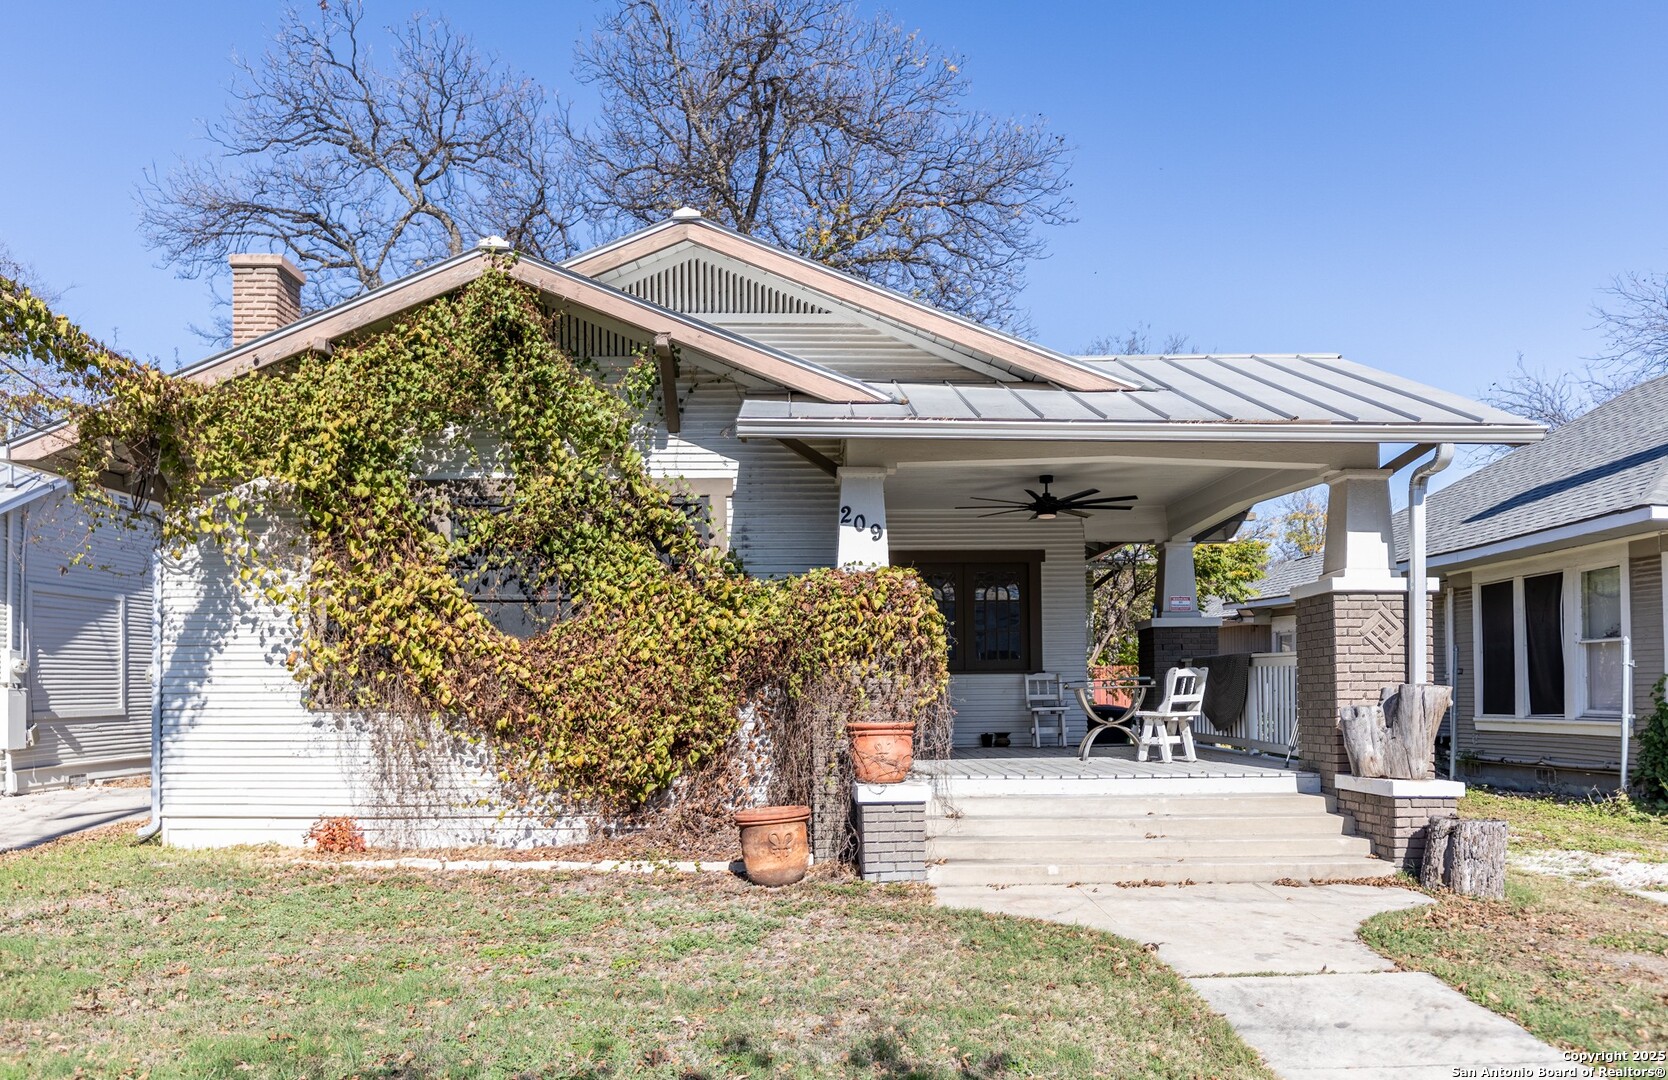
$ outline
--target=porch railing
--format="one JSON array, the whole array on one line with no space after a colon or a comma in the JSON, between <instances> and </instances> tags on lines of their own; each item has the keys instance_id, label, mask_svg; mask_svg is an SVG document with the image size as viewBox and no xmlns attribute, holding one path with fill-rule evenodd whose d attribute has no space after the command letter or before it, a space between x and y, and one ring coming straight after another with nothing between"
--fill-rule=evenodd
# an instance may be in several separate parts
<instances>
[{"instance_id":1,"label":"porch railing","mask_svg":"<svg viewBox=\"0 0 1668 1080\"><path fill-rule=\"evenodd\" d=\"M1285 755L1291 746L1297 718L1297 658L1295 653L1253 653L1250 666L1246 701L1239 720L1226 731L1202 715L1194 720L1193 729L1196 741Z\"/></svg>"}]
</instances>

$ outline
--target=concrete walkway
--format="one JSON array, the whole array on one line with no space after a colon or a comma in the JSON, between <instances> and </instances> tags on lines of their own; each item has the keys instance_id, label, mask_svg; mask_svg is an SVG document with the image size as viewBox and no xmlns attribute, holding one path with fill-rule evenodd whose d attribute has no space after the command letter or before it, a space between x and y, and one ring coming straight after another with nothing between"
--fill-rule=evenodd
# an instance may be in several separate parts
<instances>
[{"instance_id":1,"label":"concrete walkway","mask_svg":"<svg viewBox=\"0 0 1668 1080\"><path fill-rule=\"evenodd\" d=\"M1562 1054L1509 1021L1477 1005L1428 974L1399 971L1355 937L1359 923L1376 914L1431 902L1412 890L1356 885L1289 887L1256 883L1135 888L1056 885L938 888L939 904L1092 927L1155 946L1158 956L1182 974L1280 1076L1305 1080L1346 1075L1354 1080L1422 1080L1459 1075L1455 1070L1495 1067L1569 1066Z\"/></svg>"},{"instance_id":2,"label":"concrete walkway","mask_svg":"<svg viewBox=\"0 0 1668 1080\"><path fill-rule=\"evenodd\" d=\"M86 829L125 820L148 817L151 803L151 790L143 787L88 787L45 791L10 797L0 797L0 852L30 847Z\"/></svg>"}]
</instances>

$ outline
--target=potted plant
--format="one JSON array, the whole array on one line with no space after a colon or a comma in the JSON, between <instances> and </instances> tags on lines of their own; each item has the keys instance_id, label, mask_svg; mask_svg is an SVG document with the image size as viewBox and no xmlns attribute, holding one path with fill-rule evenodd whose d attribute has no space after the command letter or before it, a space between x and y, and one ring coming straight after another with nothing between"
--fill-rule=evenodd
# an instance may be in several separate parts
<instances>
[{"instance_id":1,"label":"potted plant","mask_svg":"<svg viewBox=\"0 0 1668 1080\"><path fill-rule=\"evenodd\" d=\"M903 782L912 766L915 722L894 720L897 715L908 715L903 707L903 689L898 678L882 675L861 680L854 711L858 714L848 721L847 730L850 737L853 767L856 779L864 784L887 784Z\"/></svg>"},{"instance_id":2,"label":"potted plant","mask_svg":"<svg viewBox=\"0 0 1668 1080\"><path fill-rule=\"evenodd\" d=\"M848 731L851 737L853 768L857 781L867 784L889 784L902 782L909 772L913 761L914 722L875 721L848 722Z\"/></svg>"},{"instance_id":3,"label":"potted plant","mask_svg":"<svg viewBox=\"0 0 1668 1080\"><path fill-rule=\"evenodd\" d=\"M774 887L795 883L805 876L809 864L808 823L811 811L806 805L754 807L735 812L734 819L739 829L744 863L748 879L757 884Z\"/></svg>"}]
</instances>

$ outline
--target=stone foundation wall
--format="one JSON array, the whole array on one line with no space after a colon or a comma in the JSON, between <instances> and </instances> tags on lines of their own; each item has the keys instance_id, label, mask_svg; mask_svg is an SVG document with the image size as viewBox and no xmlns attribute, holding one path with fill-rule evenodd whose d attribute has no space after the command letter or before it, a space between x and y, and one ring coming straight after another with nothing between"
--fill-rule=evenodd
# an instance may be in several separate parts
<instances>
[{"instance_id":1,"label":"stone foundation wall","mask_svg":"<svg viewBox=\"0 0 1668 1080\"><path fill-rule=\"evenodd\" d=\"M930 792L925 784L859 785L852 788L852 817L858 844L858 871L864 880L877 882L926 881L926 808Z\"/></svg>"}]
</instances>

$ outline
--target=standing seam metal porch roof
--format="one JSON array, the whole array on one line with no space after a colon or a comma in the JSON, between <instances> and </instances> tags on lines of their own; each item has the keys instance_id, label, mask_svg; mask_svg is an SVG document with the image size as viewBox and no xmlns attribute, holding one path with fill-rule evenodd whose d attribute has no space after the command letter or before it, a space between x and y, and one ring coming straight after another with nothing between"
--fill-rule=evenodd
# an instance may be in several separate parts
<instances>
[{"instance_id":1,"label":"standing seam metal porch roof","mask_svg":"<svg viewBox=\"0 0 1668 1080\"><path fill-rule=\"evenodd\" d=\"M1013 384L985 385L906 383L873 384L893 395L892 403L826 403L795 395L749 399L743 406L737 434L765 436L792 428L872 429L878 434L928 428L953 437L956 425L1086 428L1115 435L1120 427L1143 428L1156 425L1327 429L1343 439L1352 431L1404 433L1410 439L1470 442L1530 442L1545 434L1540 426L1492 407L1332 355L1246 355L1090 357L1095 365L1139 388L1127 391L1087 392Z\"/></svg>"}]
</instances>

